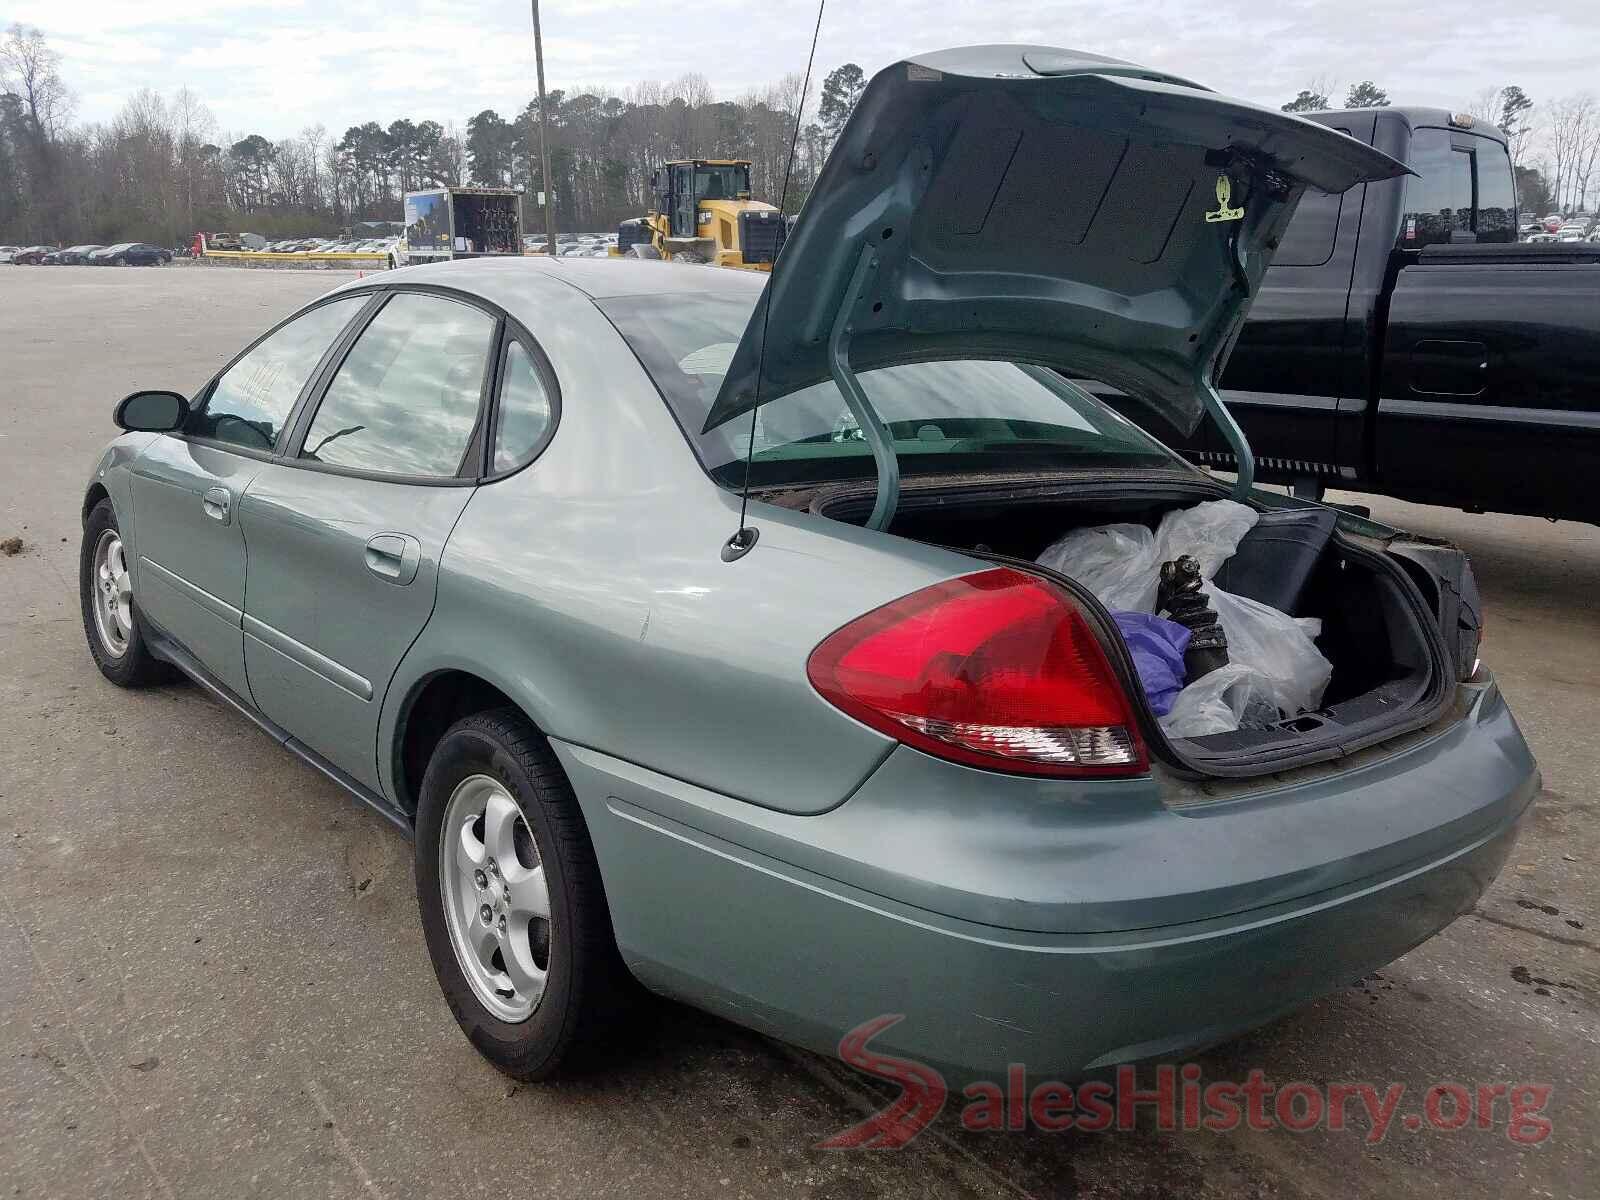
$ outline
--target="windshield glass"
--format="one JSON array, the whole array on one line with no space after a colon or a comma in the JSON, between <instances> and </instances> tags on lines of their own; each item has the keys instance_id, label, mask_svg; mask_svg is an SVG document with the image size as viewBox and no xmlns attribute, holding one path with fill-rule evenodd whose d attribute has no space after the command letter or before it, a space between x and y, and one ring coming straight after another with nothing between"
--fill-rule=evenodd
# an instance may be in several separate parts
<instances>
[{"instance_id":1,"label":"windshield glass","mask_svg":"<svg viewBox=\"0 0 1600 1200\"><path fill-rule=\"evenodd\" d=\"M701 164L695 167L694 193L697 198L703 200L736 199L742 194L748 194L750 190L747 168L742 166Z\"/></svg>"},{"instance_id":2,"label":"windshield glass","mask_svg":"<svg viewBox=\"0 0 1600 1200\"><path fill-rule=\"evenodd\" d=\"M1129 422L1050 370L998 361L965 360L905 364L868 371L859 376L870 403L888 426L903 475L1071 469L1191 468ZM597 300L652 377L708 472L725 487L740 488L751 434L750 420L741 417L702 435L701 430L753 308L755 298L678 294ZM753 487L874 477L871 448L831 379L762 405L756 412L755 447L749 478Z\"/></svg>"}]
</instances>

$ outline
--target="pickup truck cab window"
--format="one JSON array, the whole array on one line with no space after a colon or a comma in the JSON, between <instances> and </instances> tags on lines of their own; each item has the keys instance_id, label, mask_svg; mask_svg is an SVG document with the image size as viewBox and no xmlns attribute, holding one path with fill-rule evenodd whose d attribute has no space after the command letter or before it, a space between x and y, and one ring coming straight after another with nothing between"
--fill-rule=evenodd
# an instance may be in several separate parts
<instances>
[{"instance_id":1,"label":"pickup truck cab window","mask_svg":"<svg viewBox=\"0 0 1600 1200\"><path fill-rule=\"evenodd\" d=\"M1322 266L1332 258L1338 231L1344 193L1329 193L1308 187L1284 233L1273 259L1273 266ZM1339 127L1339 132L1351 136L1352 130Z\"/></svg>"},{"instance_id":2,"label":"pickup truck cab window","mask_svg":"<svg viewBox=\"0 0 1600 1200\"><path fill-rule=\"evenodd\" d=\"M414 477L450 478L457 475L477 424L485 376L496 329L496 319L477 307L436 295L401 293L391 298L356 339L328 387L299 453L302 459L358 471Z\"/></svg>"}]
</instances>

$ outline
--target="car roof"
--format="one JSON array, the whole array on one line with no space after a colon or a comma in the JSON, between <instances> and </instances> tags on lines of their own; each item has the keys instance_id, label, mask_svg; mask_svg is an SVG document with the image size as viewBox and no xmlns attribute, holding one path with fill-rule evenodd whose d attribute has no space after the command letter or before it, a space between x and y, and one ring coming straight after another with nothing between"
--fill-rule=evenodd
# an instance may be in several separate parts
<instances>
[{"instance_id":1,"label":"car roof","mask_svg":"<svg viewBox=\"0 0 1600 1200\"><path fill-rule=\"evenodd\" d=\"M551 258L547 256L517 256L461 260L408 267L394 283L424 283L483 293L496 299L525 287L530 301L553 283L564 284L593 299L692 292L742 298L753 304L768 276L763 272L625 258Z\"/></svg>"}]
</instances>

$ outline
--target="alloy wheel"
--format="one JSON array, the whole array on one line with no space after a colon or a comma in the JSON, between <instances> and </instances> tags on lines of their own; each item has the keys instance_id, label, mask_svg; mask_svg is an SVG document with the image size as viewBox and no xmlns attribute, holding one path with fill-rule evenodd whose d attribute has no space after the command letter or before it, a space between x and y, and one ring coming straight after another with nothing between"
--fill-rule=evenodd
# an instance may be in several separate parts
<instances>
[{"instance_id":1,"label":"alloy wheel","mask_svg":"<svg viewBox=\"0 0 1600 1200\"><path fill-rule=\"evenodd\" d=\"M127 652L133 628L131 583L125 559L125 548L116 529L105 529L96 542L93 559L93 607L96 630L104 650L114 658L120 658Z\"/></svg>"},{"instance_id":2,"label":"alloy wheel","mask_svg":"<svg viewBox=\"0 0 1600 1200\"><path fill-rule=\"evenodd\" d=\"M511 1023L523 1022L535 1011L545 991L550 962L550 894L544 867L529 825L513 797L499 781L481 774L466 777L454 790L447 805L439 845L441 894L451 941L458 963L480 1002L498 1019Z\"/></svg>"}]
</instances>

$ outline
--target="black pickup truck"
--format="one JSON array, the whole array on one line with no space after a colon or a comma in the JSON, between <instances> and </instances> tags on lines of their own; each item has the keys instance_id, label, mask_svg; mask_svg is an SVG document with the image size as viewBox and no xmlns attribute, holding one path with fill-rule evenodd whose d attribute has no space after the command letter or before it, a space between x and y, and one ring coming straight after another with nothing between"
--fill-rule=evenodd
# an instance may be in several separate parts
<instances>
[{"instance_id":1,"label":"black pickup truck","mask_svg":"<svg viewBox=\"0 0 1600 1200\"><path fill-rule=\"evenodd\" d=\"M1600 522L1600 244L1520 245L1513 175L1504 139L1494 127L1441 110L1392 107L1310 115L1408 163L1416 176L1357 186L1344 194L1307 193L1285 234L1223 375L1222 395L1250 441L1260 480L1292 483L1297 493L1319 498L1325 487L1378 492L1424 503ZM1211 422L1185 438L1140 406L1106 396L1128 416L1201 464L1227 469L1235 460Z\"/></svg>"}]
</instances>

